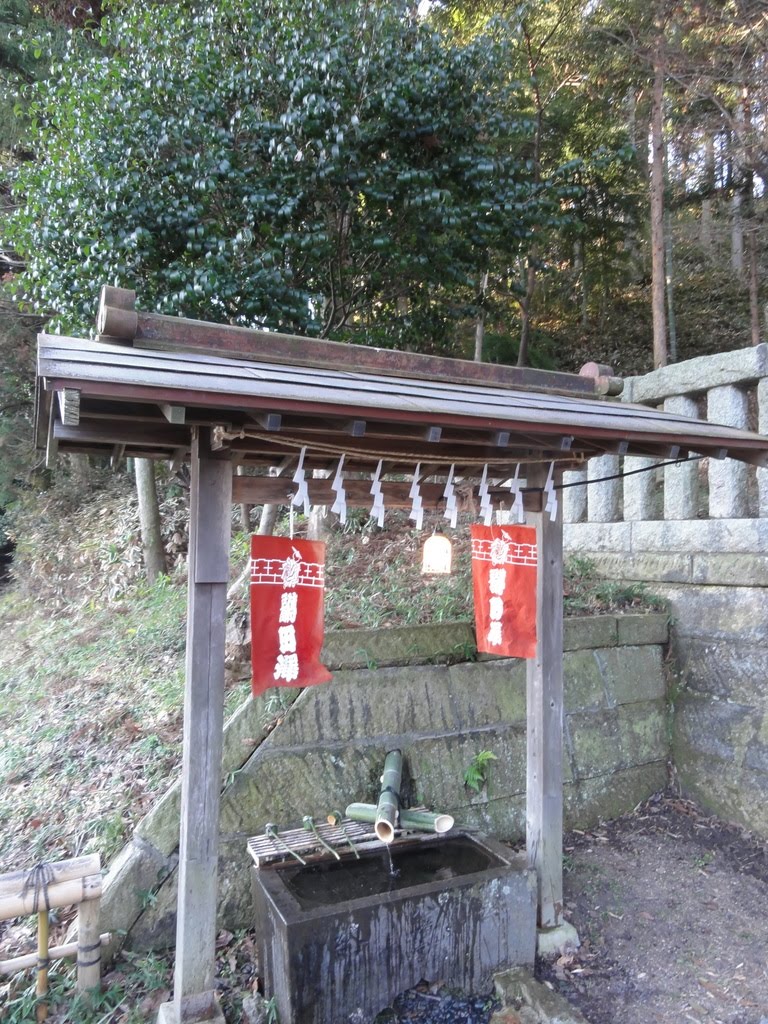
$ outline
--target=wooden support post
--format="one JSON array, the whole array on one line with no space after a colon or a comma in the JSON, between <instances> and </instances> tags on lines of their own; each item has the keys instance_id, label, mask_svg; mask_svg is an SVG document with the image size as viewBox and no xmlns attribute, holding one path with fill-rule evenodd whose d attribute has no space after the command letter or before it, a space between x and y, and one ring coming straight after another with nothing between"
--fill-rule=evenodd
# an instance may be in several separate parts
<instances>
[{"instance_id":1,"label":"wooden support post","mask_svg":"<svg viewBox=\"0 0 768 1024\"><path fill-rule=\"evenodd\" d=\"M548 513L529 514L529 520L536 528L538 556L537 597L537 634L536 657L527 661L527 758L526 837L529 862L537 871L539 923L542 928L556 927L562 922L562 849L563 815L562 751L563 739L563 537L561 504L555 522L551 521ZM528 469L528 486L542 487L546 479L546 467L535 466ZM555 485L561 483L561 473L555 472Z\"/></svg>"},{"instance_id":2,"label":"wooden support post","mask_svg":"<svg viewBox=\"0 0 768 1024\"><path fill-rule=\"evenodd\" d=\"M100 898L80 903L78 908L77 929L77 991L91 991L100 987L101 973ZM92 879L86 879L87 882L102 882L99 875Z\"/></svg>"},{"instance_id":3,"label":"wooden support post","mask_svg":"<svg viewBox=\"0 0 768 1024\"><path fill-rule=\"evenodd\" d=\"M210 450L208 431L193 430L191 470L189 575L180 843L176 951L173 1003L162 1006L159 1020L178 1024L212 1020L224 1022L214 992L219 814L224 697L224 656L232 493L232 469L228 457L216 457Z\"/></svg>"}]
</instances>

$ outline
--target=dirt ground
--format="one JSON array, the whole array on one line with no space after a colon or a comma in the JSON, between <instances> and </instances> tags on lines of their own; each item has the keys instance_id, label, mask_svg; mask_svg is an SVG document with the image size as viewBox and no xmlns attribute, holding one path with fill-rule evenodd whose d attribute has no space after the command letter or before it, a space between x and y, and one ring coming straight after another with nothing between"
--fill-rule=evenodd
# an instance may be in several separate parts
<instances>
[{"instance_id":1,"label":"dirt ground","mask_svg":"<svg viewBox=\"0 0 768 1024\"><path fill-rule=\"evenodd\" d=\"M585 833L570 833L565 844L565 913L577 929L583 944L577 954L539 965L537 974L570 1000L594 1024L768 1024L768 848L741 829L703 815L694 804L672 797L658 795L625 817Z\"/></svg>"}]
</instances>

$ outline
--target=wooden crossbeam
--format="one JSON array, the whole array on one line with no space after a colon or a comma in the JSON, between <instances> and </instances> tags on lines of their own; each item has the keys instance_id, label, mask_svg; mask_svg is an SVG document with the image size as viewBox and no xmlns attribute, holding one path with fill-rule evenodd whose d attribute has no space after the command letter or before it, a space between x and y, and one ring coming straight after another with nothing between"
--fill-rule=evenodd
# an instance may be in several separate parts
<instances>
[{"instance_id":1,"label":"wooden crossbeam","mask_svg":"<svg viewBox=\"0 0 768 1024\"><path fill-rule=\"evenodd\" d=\"M271 504L289 504L295 490L289 480L272 477L253 477L236 475L233 479L233 503L258 505ZM389 508L411 508L412 500L409 495L410 482L382 482L382 490L385 506ZM369 480L344 479L344 487L348 507L370 507L372 500ZM331 480L307 479L310 504L315 505L333 505L336 495L331 486ZM421 483L420 490L424 508L439 508L443 500L444 484ZM531 511L541 511L541 494L537 491L523 493L525 508ZM489 493L493 501L497 503L510 500L509 489L500 487L489 487ZM469 489L474 497L478 488L474 487Z\"/></svg>"}]
</instances>

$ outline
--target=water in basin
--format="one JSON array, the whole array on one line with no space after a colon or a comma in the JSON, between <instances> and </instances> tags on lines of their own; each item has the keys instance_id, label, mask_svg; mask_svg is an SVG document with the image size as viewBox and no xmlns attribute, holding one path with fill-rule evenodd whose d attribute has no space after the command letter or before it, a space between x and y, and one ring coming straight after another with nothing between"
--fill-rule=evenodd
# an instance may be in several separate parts
<instances>
[{"instance_id":1,"label":"water in basin","mask_svg":"<svg viewBox=\"0 0 768 1024\"><path fill-rule=\"evenodd\" d=\"M279 870L285 885L304 910L397 891L428 883L438 882L486 870L504 863L499 858L469 838L461 836L438 843L430 842L413 846L395 846L391 851L392 871L386 849L364 853L360 859L325 860L302 867L288 866Z\"/></svg>"}]
</instances>

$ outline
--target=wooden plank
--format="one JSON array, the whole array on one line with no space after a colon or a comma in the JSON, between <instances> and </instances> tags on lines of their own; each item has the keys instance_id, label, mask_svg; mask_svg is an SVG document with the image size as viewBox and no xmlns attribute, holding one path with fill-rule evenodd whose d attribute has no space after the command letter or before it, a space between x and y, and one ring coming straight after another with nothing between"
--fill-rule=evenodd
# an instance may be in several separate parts
<instances>
[{"instance_id":1,"label":"wooden plank","mask_svg":"<svg viewBox=\"0 0 768 1024\"><path fill-rule=\"evenodd\" d=\"M173 449L182 446L187 446L189 442L189 430L183 427L176 427L163 423L154 424L114 421L93 421L83 420L77 427L67 426L56 420L54 427L54 437L59 441L70 441L76 443L91 442L110 445L147 444Z\"/></svg>"},{"instance_id":2,"label":"wooden plank","mask_svg":"<svg viewBox=\"0 0 768 1024\"><path fill-rule=\"evenodd\" d=\"M201 375L205 377L205 388L222 391L232 388L239 393L260 392L286 397L301 392L308 400L322 396L335 402L339 396L367 396L372 406L409 402L407 408L433 410L442 409L445 403L496 414L503 409L508 415L523 408L533 422L545 422L558 410L577 423L585 416L591 417L593 423L608 426L617 423L649 423L679 427L732 430L693 419L636 405L554 395L534 395L512 391L400 379L396 383L383 377L360 374L355 377L332 370L289 371L278 366L260 365L244 375L241 367L186 357L178 362L163 364L154 352L140 363L135 352L102 346L94 351L92 343L78 343L92 347L85 349L65 346L78 340L43 337L52 344L50 353L40 352L47 376L57 373L59 358L71 361L79 377L86 379L96 371L108 379L126 377L118 372L122 367L135 383L172 379L177 385L182 379L199 391L202 386ZM94 355L104 356L103 348L115 354L107 364L102 358L94 364Z\"/></svg>"},{"instance_id":3,"label":"wooden plank","mask_svg":"<svg viewBox=\"0 0 768 1024\"><path fill-rule=\"evenodd\" d=\"M537 640L535 657L527 660L527 772L526 795L526 842L529 862L537 872L539 919L540 927L554 927L562 922L563 752L563 545L562 512L561 507L554 523L546 512L530 516L537 533L538 567L536 604L537 614ZM546 479L546 466L530 467L527 473L529 486L543 487ZM555 485L561 484L561 474L555 473Z\"/></svg>"},{"instance_id":4,"label":"wooden plank","mask_svg":"<svg viewBox=\"0 0 768 1024\"><path fill-rule=\"evenodd\" d=\"M651 441L675 440L691 450L706 450L711 447L728 447L733 457L742 458L744 450L767 451L768 441L763 436L693 421L681 416L679 425L662 424L646 416L643 421L624 420L619 431L612 423L594 427L594 418L585 413L565 422L559 422L562 416L542 417L533 409L526 409L522 415L530 419L521 419L510 411L501 422L511 431L540 431L547 435L562 434L564 427L576 436L581 445L591 440L597 447L601 440L614 440L619 432L630 444L628 454L646 454L634 446L637 442L646 445ZM102 398L123 395L128 401L145 398L156 401L159 390L166 399L188 400L187 393L166 388L161 389L105 380L92 383L80 380L81 390ZM376 413L378 419L414 423L434 421L434 412L424 412L414 406L418 403L404 403L404 409L389 409L379 406ZM305 399L281 398L281 406L287 412L306 412L311 415L326 414L338 416L342 407ZM440 416L444 425L493 427L493 420L476 415L477 409L470 406L470 411L459 415L447 408ZM238 393L224 400L232 408L274 406L274 399ZM214 407L222 403L222 399L209 388L196 392L195 401L199 404ZM346 406L347 411L359 410L360 404Z\"/></svg>"},{"instance_id":5,"label":"wooden plank","mask_svg":"<svg viewBox=\"0 0 768 1024\"><path fill-rule=\"evenodd\" d=\"M764 437L752 434L739 435L737 445L728 439L731 457L762 465L768 462L764 457L768 443ZM631 437L627 454L662 458L672 449L656 435L640 433ZM109 383L93 384L93 391L102 398L109 396L129 402L152 394L152 389ZM538 443L538 450L544 453L551 450L553 435L559 433L557 427L548 434L532 434L531 425L510 423L510 429L518 428L534 449ZM611 432L583 429L579 432L578 443L580 449L596 454L602 452L601 439L614 436ZM720 447L712 437L703 442L700 438L680 438L682 445L676 446L680 455L690 451L706 453L709 446ZM337 410L315 404L290 401L290 411L295 412L305 410L315 416L328 412L335 416ZM443 420L454 425L485 426L487 421L477 423L474 419L445 415ZM236 409L249 406L257 407L263 403L257 396L245 398L241 396L236 399ZM208 393L198 393L196 401L208 404L213 409L221 409L216 397ZM427 450L415 446L411 456L426 461L434 456L434 448ZM98 450L95 445L89 446L85 443L79 446L74 442L68 442L67 451L93 452ZM145 448L142 452L142 457L166 459L167 452ZM391 416L393 421L403 422L397 413L376 412L379 419ZM423 421L427 418L415 413L408 419L413 422ZM446 446L445 453L450 455L450 448ZM500 461L491 457L489 463Z\"/></svg>"},{"instance_id":6,"label":"wooden plank","mask_svg":"<svg viewBox=\"0 0 768 1024\"><path fill-rule=\"evenodd\" d=\"M295 486L288 481L272 477L234 476L232 498L234 504L289 504L295 492ZM366 508L371 506L370 481L345 478L344 485L348 507ZM412 500L409 496L410 483L384 482L381 487L386 508L411 508ZM330 480L308 479L307 485L311 505L332 505L336 496ZM444 501L444 483L422 483L420 489L422 500L425 508L439 508ZM524 492L525 508L535 512L541 509L541 493L537 492ZM510 494L508 488L490 487L489 492L494 503L505 501L509 504ZM477 488L472 487L472 492L475 496Z\"/></svg>"},{"instance_id":7,"label":"wooden plank","mask_svg":"<svg viewBox=\"0 0 768 1024\"><path fill-rule=\"evenodd\" d=\"M189 376L189 383L196 391L196 402L213 405L215 393L230 396L228 404L242 406L244 397L257 397L258 406L280 407L284 413L292 409L312 411L319 408L338 416L340 406L352 409L376 409L378 419L389 413L401 421L433 423L438 408L443 427L452 421L468 425L474 422L492 431L496 422L508 430L536 428L561 435L566 432L578 438L593 437L612 441L619 437L631 444L634 440L652 438L681 440L686 447L694 447L696 440L708 447L726 447L739 450L745 447L768 448L768 440L760 435L659 412L639 406L572 400L548 406L540 399L519 393L504 395L490 391L473 392L465 388L450 392L427 392L408 381L400 388L382 392L380 383L338 376L337 386L321 387L302 383L294 373L290 380L245 380L237 376L207 375L203 380L198 373ZM55 359L45 359L46 375L75 374L83 390L87 379L128 384L131 389L144 386L161 388L166 395L181 382L177 375L115 366L96 366L86 363L62 363ZM188 399L184 390L175 390L182 403Z\"/></svg>"},{"instance_id":8,"label":"wooden plank","mask_svg":"<svg viewBox=\"0 0 768 1024\"><path fill-rule=\"evenodd\" d=\"M212 458L199 431L193 433L191 469L188 616L186 665L176 951L173 1008L178 1021L217 1015L215 990L218 841L224 694L224 658L229 547L231 525L232 471L228 462Z\"/></svg>"},{"instance_id":9,"label":"wooden plank","mask_svg":"<svg viewBox=\"0 0 768 1024\"><path fill-rule=\"evenodd\" d=\"M577 394L595 394L595 383L591 378L574 374L514 367L368 347L172 317L138 311L135 336L127 323L125 337L131 337L135 346L160 347L178 347L185 350L193 349L209 355L285 362L292 366L301 365L334 366L345 372L373 371L387 374L416 376L425 379L453 380L548 391L554 389Z\"/></svg>"},{"instance_id":10,"label":"wooden plank","mask_svg":"<svg viewBox=\"0 0 768 1024\"><path fill-rule=\"evenodd\" d=\"M52 401L48 413L48 426L46 446L45 465L47 469L52 469L55 463L58 450L58 440L56 436L56 428L57 422L55 416L55 408L56 404Z\"/></svg>"},{"instance_id":11,"label":"wooden plank","mask_svg":"<svg viewBox=\"0 0 768 1024\"><path fill-rule=\"evenodd\" d=\"M55 336L40 335L41 345L47 345L48 358L65 358L82 367L96 362L103 368L131 368L135 380L139 381L149 373L173 374L177 379L188 379L194 387L200 388L200 377L233 381L283 384L287 389L313 387L335 390L344 387L388 395L392 393L435 400L434 408L439 409L442 401L466 402L474 395L507 408L522 403L539 409L569 408L574 400L601 409L622 409L631 407L597 400L588 396L574 399L570 396L557 394L537 394L495 387L472 387L469 382L435 381L368 373L353 374L341 372L332 364L321 367L285 366L278 363L253 364L223 360L215 360L193 353L140 352ZM647 407L635 406L637 410L648 412Z\"/></svg>"}]
</instances>

